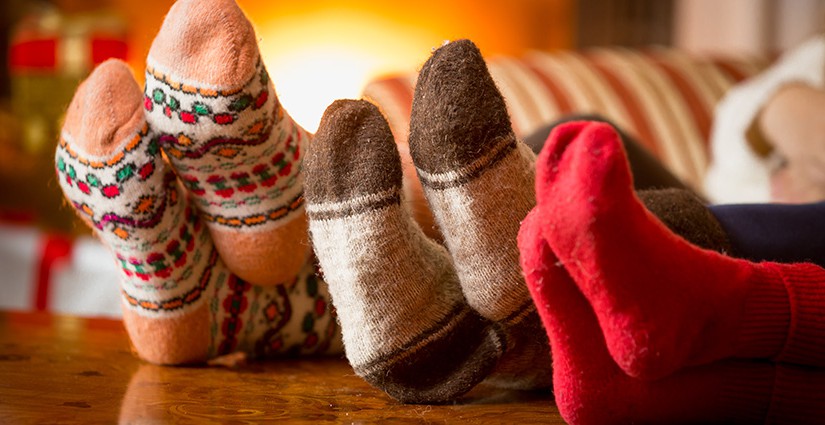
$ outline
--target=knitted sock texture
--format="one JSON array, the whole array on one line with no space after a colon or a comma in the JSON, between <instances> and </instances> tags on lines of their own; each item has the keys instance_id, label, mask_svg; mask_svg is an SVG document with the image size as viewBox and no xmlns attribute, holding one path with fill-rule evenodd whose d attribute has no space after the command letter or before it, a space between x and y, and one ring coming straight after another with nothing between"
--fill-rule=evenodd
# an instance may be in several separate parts
<instances>
[{"instance_id":1,"label":"knitted sock texture","mask_svg":"<svg viewBox=\"0 0 825 425\"><path fill-rule=\"evenodd\" d=\"M503 99L488 71L480 51L470 40L459 40L447 44L435 51L420 72L415 92L411 116L410 151L427 198L438 223L457 270L463 292L469 304L483 316L494 321L514 323L525 318L533 308L518 266L518 250L515 243L519 223L536 202L531 187L534 178L534 155L527 146L516 140Z\"/></svg>"},{"instance_id":2,"label":"knitted sock texture","mask_svg":"<svg viewBox=\"0 0 825 425\"><path fill-rule=\"evenodd\" d=\"M444 402L463 394L488 375L500 356L505 343L495 328L466 305L448 254L442 247L427 238L413 221L402 198L400 160L388 126L376 107L366 101L336 101L326 110L306 161L308 211L312 241L340 320L346 354L356 373L397 399L407 402Z\"/></svg>"},{"instance_id":3,"label":"knitted sock texture","mask_svg":"<svg viewBox=\"0 0 825 425\"><path fill-rule=\"evenodd\" d=\"M774 267L737 260L695 247L671 232L643 206L634 193L626 159L615 131L605 124L580 122L560 126L553 134L538 163L537 196L552 222L543 228L549 243L594 308L614 359L630 376L661 377L689 364L702 364L737 355L752 358L770 358L780 352L788 334L791 313L782 272Z\"/></svg>"},{"instance_id":4,"label":"knitted sock texture","mask_svg":"<svg viewBox=\"0 0 825 425\"><path fill-rule=\"evenodd\" d=\"M275 287L253 286L230 273L219 256L202 221L181 190L174 174L162 158L157 134L144 122L140 107L140 91L125 64L113 61L102 64L79 89L70 107L55 158L58 177L66 198L114 254L121 273L125 323L139 356L158 363L187 363L239 350L259 355L340 352L339 336L323 282L316 278L311 263L291 281ZM100 131L112 116L117 118L109 131ZM186 346L200 347L195 356ZM117 142L111 139L124 133L126 138Z\"/></svg>"},{"instance_id":5,"label":"knitted sock texture","mask_svg":"<svg viewBox=\"0 0 825 425\"><path fill-rule=\"evenodd\" d=\"M258 284L277 284L290 279L303 267L308 258L303 192L302 157L309 135L291 119L281 106L260 55L252 26L237 4L230 0L181 0L173 5L152 45L147 60L143 105L147 121L159 134L159 142L209 228L220 254L232 271L245 279Z\"/></svg>"},{"instance_id":6,"label":"knitted sock texture","mask_svg":"<svg viewBox=\"0 0 825 425\"><path fill-rule=\"evenodd\" d=\"M803 368L762 361L721 361L698 367L687 367L654 381L633 378L625 374L611 358L593 309L552 252L549 244L543 239L544 229L551 221L541 207L535 207L522 224L519 236L521 262L530 291L546 329L552 346L556 405L566 421L572 424L631 423L819 423L822 418L825 376L819 369Z\"/></svg>"},{"instance_id":7,"label":"knitted sock texture","mask_svg":"<svg viewBox=\"0 0 825 425\"><path fill-rule=\"evenodd\" d=\"M66 198L99 237L112 251L119 267L125 313L149 319L167 319L192 315L201 310L214 290L217 272L222 265L202 223L179 190L175 176L162 159L157 136L144 121L139 108L140 91L126 65L122 62L108 61L99 66L79 88L70 106L55 157L58 180ZM137 351L142 357L159 361L196 361L187 355L171 359L154 359L155 348L143 344L132 331ZM181 342L204 346L206 339L204 334L198 335L198 329L192 329L191 340ZM174 345L179 341L145 342L161 346Z\"/></svg>"}]
</instances>

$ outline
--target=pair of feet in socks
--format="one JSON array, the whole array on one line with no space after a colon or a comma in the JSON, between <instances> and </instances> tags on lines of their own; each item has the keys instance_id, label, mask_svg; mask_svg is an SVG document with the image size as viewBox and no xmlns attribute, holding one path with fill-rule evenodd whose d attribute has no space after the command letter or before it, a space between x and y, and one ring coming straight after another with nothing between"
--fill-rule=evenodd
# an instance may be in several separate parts
<instances>
[{"instance_id":1,"label":"pair of feet in socks","mask_svg":"<svg viewBox=\"0 0 825 425\"><path fill-rule=\"evenodd\" d=\"M114 253L121 272L124 322L138 356L155 363L176 364L195 362L238 351L259 355L341 352L340 336L325 286L317 278L307 234L301 166L309 135L291 120L280 105L259 53L253 28L233 0L181 1L173 4L148 54L144 90L140 89L126 64L113 60L102 63L78 89L68 109L56 155L57 177L68 201Z\"/></svg>"},{"instance_id":2,"label":"pair of feet in socks","mask_svg":"<svg viewBox=\"0 0 825 425\"><path fill-rule=\"evenodd\" d=\"M742 423L823 423L825 415L825 270L813 264L754 263L735 259L692 245L669 230L643 206L632 188L632 179L624 152L615 130L603 123L576 122L559 127L551 135L537 161L537 205L523 221L519 236L522 269L552 344L556 403L566 420L572 423Z\"/></svg>"},{"instance_id":3,"label":"pair of feet in socks","mask_svg":"<svg viewBox=\"0 0 825 425\"><path fill-rule=\"evenodd\" d=\"M603 123L577 122L561 126L552 134L539 159L535 189L538 204L520 225L519 244L523 273L552 345L556 401L565 418L572 423L679 422L757 422L818 423L825 412L825 314L825 270L814 264L751 263L698 247L672 232L642 204L634 191L627 159L615 129ZM533 188L524 183L532 178L534 159L512 135L504 106L477 49L465 40L439 48L423 67L415 90L409 147L429 203L444 235L446 250L426 239L407 213L401 192L401 169L390 131L377 109L365 102L341 101L328 108L307 160L310 229L315 248L339 311L347 354L357 373L400 400L415 401L448 401L484 378L496 376L511 361L534 360L540 336L526 332L532 314L517 301L519 282L506 280L513 270L509 223L519 223ZM663 195L683 208L677 213L661 211L663 221L675 224L674 213L712 222L710 214L695 214L693 202L673 193ZM680 229L689 237L719 250L726 245L723 234L693 233L695 228L712 229L706 222ZM525 367L512 375L525 377Z\"/></svg>"}]
</instances>

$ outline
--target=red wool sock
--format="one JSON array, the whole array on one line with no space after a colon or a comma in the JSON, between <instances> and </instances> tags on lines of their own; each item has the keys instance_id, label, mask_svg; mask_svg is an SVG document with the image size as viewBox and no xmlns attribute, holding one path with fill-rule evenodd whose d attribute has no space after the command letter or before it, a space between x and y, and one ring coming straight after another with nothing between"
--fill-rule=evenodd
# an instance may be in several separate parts
<instances>
[{"instance_id":1,"label":"red wool sock","mask_svg":"<svg viewBox=\"0 0 825 425\"><path fill-rule=\"evenodd\" d=\"M685 365L698 365L733 357L764 359L815 366L825 365L825 269L809 264L750 263L698 248L670 231L642 205L632 188L632 179L619 137L611 127L603 123L578 122L559 127L551 135L537 163L537 198L549 221L543 228L544 236L595 311L609 350L615 361L628 375L651 379L668 375Z\"/></svg>"},{"instance_id":2,"label":"red wool sock","mask_svg":"<svg viewBox=\"0 0 825 425\"><path fill-rule=\"evenodd\" d=\"M593 310L542 238L542 227L546 226L545 214L536 207L522 223L518 241L521 254L521 263L528 286L551 342L554 372L554 392L557 406L564 419L571 424L640 423L820 423L825 414L825 372L819 369L780 365L764 361L721 361L708 365L683 369L663 379L650 381L629 377L612 361Z\"/></svg>"}]
</instances>

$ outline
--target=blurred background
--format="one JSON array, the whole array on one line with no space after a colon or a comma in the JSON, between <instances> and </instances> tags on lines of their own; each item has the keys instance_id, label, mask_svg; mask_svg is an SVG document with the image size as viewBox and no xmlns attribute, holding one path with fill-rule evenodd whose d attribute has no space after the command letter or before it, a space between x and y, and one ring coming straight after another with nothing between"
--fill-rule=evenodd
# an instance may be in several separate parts
<instances>
[{"instance_id":1,"label":"blurred background","mask_svg":"<svg viewBox=\"0 0 825 425\"><path fill-rule=\"evenodd\" d=\"M519 55L531 50L584 49L595 46L670 46L701 55L761 55L772 57L821 30L825 21L825 0L506 0L420 0L413 2L370 0L237 0L255 25L262 53L281 100L292 116L308 130L314 131L326 106L337 98L358 98L367 81L385 74L415 70L424 62L433 48L450 39L471 38L486 56ZM1 0L0 5L0 270L11 283L40 275L35 271L20 277L9 276L4 263L27 261L42 269L53 253L58 259L72 237L88 233L63 203L55 179L53 157L62 115L78 83L101 61L111 57L127 60L140 84L146 52L173 0ZM45 241L38 234L51 234Z\"/></svg>"}]
</instances>

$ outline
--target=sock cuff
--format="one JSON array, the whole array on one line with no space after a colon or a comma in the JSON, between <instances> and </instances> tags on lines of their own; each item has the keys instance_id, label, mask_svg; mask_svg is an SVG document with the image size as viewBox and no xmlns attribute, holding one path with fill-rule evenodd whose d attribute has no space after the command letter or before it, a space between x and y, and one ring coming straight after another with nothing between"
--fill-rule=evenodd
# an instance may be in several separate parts
<instances>
[{"instance_id":1,"label":"sock cuff","mask_svg":"<svg viewBox=\"0 0 825 425\"><path fill-rule=\"evenodd\" d=\"M777 355L775 360L783 362L816 366L825 366L825 314L825 269L810 263L798 263L800 264L781 265L783 278L788 292L789 302L790 320L787 341L783 350Z\"/></svg>"},{"instance_id":2,"label":"sock cuff","mask_svg":"<svg viewBox=\"0 0 825 425\"><path fill-rule=\"evenodd\" d=\"M751 290L746 296L742 322L736 349L737 354L749 358L771 358L781 351L786 342L791 319L791 315L788 298L788 294L782 272L772 263L762 263L757 266L756 273L749 277L751 281Z\"/></svg>"}]
</instances>

